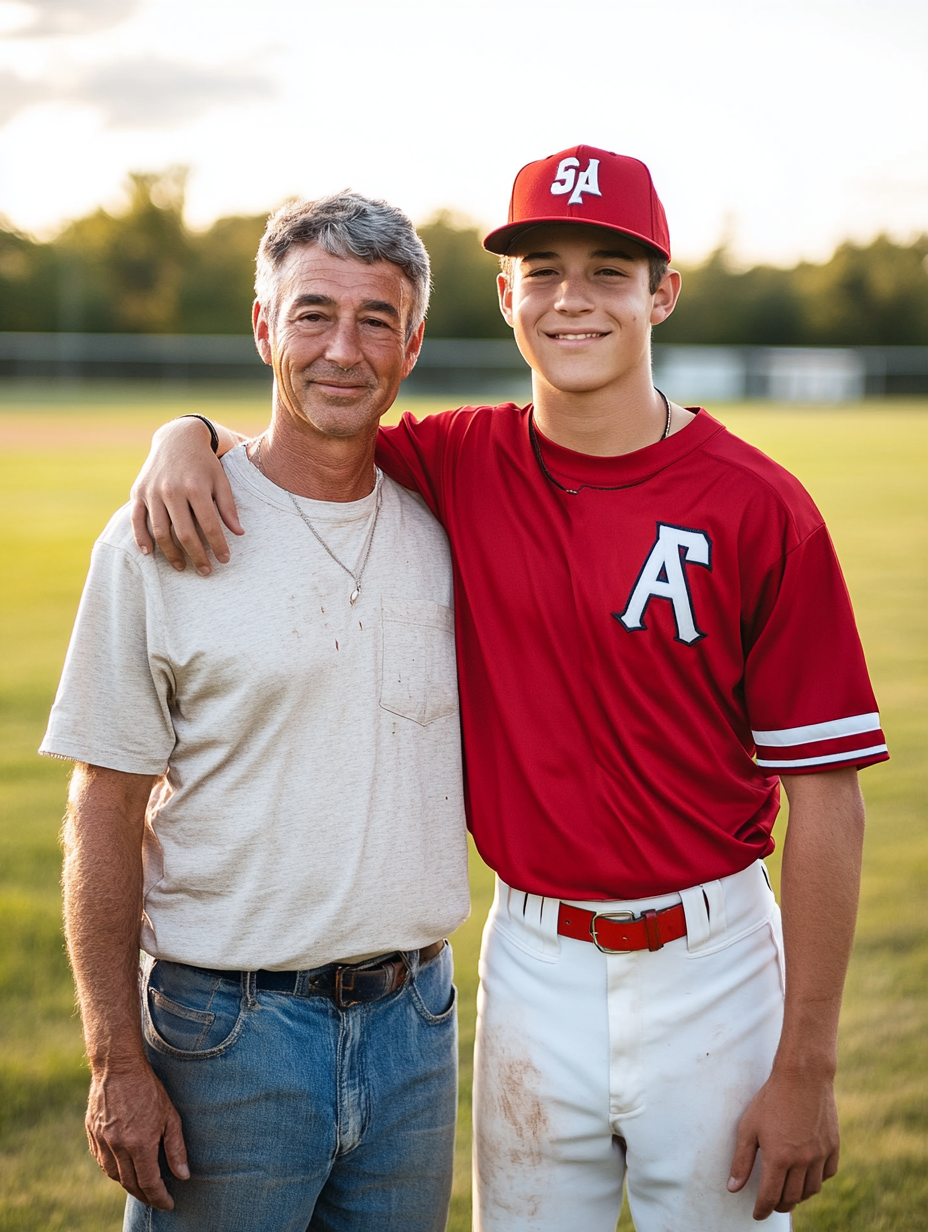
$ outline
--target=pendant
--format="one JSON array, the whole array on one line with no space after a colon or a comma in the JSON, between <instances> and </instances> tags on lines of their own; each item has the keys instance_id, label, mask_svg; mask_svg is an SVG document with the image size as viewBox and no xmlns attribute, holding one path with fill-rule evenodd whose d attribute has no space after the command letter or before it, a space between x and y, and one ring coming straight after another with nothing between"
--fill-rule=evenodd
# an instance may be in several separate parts
<instances>
[{"instance_id":1,"label":"pendant","mask_svg":"<svg viewBox=\"0 0 928 1232\"><path fill-rule=\"evenodd\" d=\"M360 586L356 585L355 589L352 592L349 597L350 603L353 607L360 594Z\"/></svg>"}]
</instances>

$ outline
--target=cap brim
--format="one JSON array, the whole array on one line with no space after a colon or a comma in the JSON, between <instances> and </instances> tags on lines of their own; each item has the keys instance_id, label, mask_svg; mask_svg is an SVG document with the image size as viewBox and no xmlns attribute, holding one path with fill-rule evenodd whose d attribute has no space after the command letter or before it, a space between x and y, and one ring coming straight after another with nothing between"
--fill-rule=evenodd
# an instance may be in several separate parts
<instances>
[{"instance_id":1,"label":"cap brim","mask_svg":"<svg viewBox=\"0 0 928 1232\"><path fill-rule=\"evenodd\" d=\"M661 254L665 259L670 260L670 252L649 238L629 229L615 226L597 221L578 218L565 218L561 215L556 217L540 217L508 224L489 233L483 241L483 248L498 255L507 255L514 240L523 232L542 225L553 224L578 224L594 226L628 236L645 247Z\"/></svg>"}]
</instances>

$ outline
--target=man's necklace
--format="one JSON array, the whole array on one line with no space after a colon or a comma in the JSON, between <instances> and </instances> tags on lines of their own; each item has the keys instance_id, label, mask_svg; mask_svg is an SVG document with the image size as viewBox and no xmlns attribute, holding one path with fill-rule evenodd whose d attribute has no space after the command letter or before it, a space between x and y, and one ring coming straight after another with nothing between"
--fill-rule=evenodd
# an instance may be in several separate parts
<instances>
[{"instance_id":1,"label":"man's necklace","mask_svg":"<svg viewBox=\"0 0 928 1232\"><path fill-rule=\"evenodd\" d=\"M344 564L320 535L291 492L286 491L296 512L320 545L337 565L353 579L354 587L349 597L349 602L353 606L361 594L361 581L370 553L382 500L382 473L378 471L375 483L375 502L359 557L353 570ZM257 438L255 450L250 459L260 472L264 474L260 458L264 434Z\"/></svg>"},{"instance_id":2,"label":"man's necklace","mask_svg":"<svg viewBox=\"0 0 928 1232\"><path fill-rule=\"evenodd\" d=\"M544 462L537 431L534 425L533 412L530 412L528 422L529 434L533 452L539 467L548 481L559 490L568 494L575 495L585 489L597 491L614 491L633 486L632 484L622 484L605 486L588 484L583 484L575 489L568 488L555 479ZM666 421L663 433L659 439L663 442L670 434L672 416L670 403L664 393L655 387L665 405L666 411Z\"/></svg>"}]
</instances>

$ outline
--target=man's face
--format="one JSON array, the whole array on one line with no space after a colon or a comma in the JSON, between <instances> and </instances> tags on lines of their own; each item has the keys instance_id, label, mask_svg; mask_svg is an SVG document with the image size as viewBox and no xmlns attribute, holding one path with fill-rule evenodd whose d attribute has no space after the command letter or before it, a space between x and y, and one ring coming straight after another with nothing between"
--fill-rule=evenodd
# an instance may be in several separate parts
<instances>
[{"instance_id":1,"label":"man's face","mask_svg":"<svg viewBox=\"0 0 928 1232\"><path fill-rule=\"evenodd\" d=\"M513 329L520 350L534 371L555 389L570 393L599 392L648 361L651 326L665 319L673 309L679 289L679 275L671 270L653 296L649 289L649 268L645 248L616 232L585 224L564 223L538 226L521 235L514 246L515 268L511 278L500 274L499 287L501 310Z\"/></svg>"},{"instance_id":2,"label":"man's face","mask_svg":"<svg viewBox=\"0 0 928 1232\"><path fill-rule=\"evenodd\" d=\"M279 411L305 430L306 424L321 435L348 438L372 429L395 400L401 380L411 371L420 349L424 325L406 342L406 327L412 303L412 287L400 268L386 261L371 264L328 254L314 244L294 246L280 268L276 320L270 321L263 307L256 302L253 315L256 342L263 359L274 367Z\"/></svg>"}]
</instances>

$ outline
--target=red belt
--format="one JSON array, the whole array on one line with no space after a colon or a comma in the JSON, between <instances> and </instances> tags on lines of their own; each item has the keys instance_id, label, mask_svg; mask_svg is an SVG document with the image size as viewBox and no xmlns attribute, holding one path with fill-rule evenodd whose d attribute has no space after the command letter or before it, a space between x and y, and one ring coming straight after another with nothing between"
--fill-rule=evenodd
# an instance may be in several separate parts
<instances>
[{"instance_id":1,"label":"red belt","mask_svg":"<svg viewBox=\"0 0 928 1232\"><path fill-rule=\"evenodd\" d=\"M606 954L643 950L658 951L666 943L686 935L685 913L682 903L660 910L648 909L637 915L630 911L595 912L562 903L559 907L558 933L563 936L593 943Z\"/></svg>"}]
</instances>

